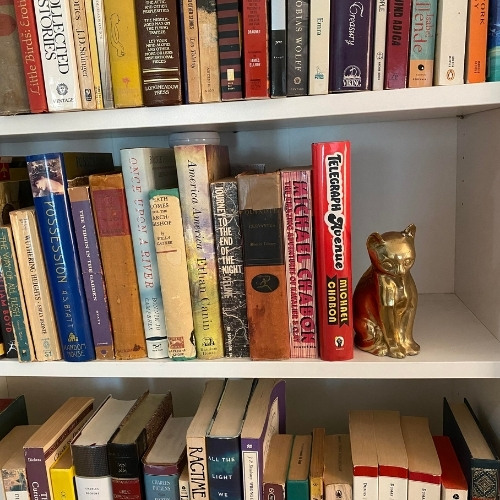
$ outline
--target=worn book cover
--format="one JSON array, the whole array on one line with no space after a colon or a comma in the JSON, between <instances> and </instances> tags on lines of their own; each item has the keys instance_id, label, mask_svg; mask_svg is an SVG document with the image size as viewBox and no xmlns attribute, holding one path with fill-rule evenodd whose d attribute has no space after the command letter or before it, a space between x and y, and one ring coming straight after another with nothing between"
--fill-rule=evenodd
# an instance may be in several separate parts
<instances>
[{"instance_id":1,"label":"worn book cover","mask_svg":"<svg viewBox=\"0 0 500 500\"><path fill-rule=\"evenodd\" d=\"M485 82L486 78L486 72L488 25L489 2L478 2L469 0L468 9L467 31L465 52L464 83L478 83Z\"/></svg>"},{"instance_id":2,"label":"worn book cover","mask_svg":"<svg viewBox=\"0 0 500 500\"><path fill-rule=\"evenodd\" d=\"M3 277L3 272L0 271L0 322L2 341L0 345L0 353L8 358L18 358L17 347L12 326L12 321L8 304L4 278Z\"/></svg>"},{"instance_id":3,"label":"worn book cover","mask_svg":"<svg viewBox=\"0 0 500 500\"><path fill-rule=\"evenodd\" d=\"M468 486L453 446L449 437L442 435L433 435L433 440L439 459L441 467L441 500L466 500L468 496Z\"/></svg>"},{"instance_id":4,"label":"worn book cover","mask_svg":"<svg viewBox=\"0 0 500 500\"><path fill-rule=\"evenodd\" d=\"M329 0L315 0L310 2L309 9L309 41L308 94L313 95L328 94L329 90L330 54L330 32L331 6Z\"/></svg>"},{"instance_id":5,"label":"worn book cover","mask_svg":"<svg viewBox=\"0 0 500 500\"><path fill-rule=\"evenodd\" d=\"M324 427L314 427L312 433L311 458L309 472L309 480L310 496L311 500L322 500L324 496L324 485L323 478L325 463L325 438L326 432Z\"/></svg>"},{"instance_id":6,"label":"worn book cover","mask_svg":"<svg viewBox=\"0 0 500 500\"><path fill-rule=\"evenodd\" d=\"M352 500L353 467L349 434L333 434L325 436L324 445L324 500ZM391 498L390 494L389 496L380 498Z\"/></svg>"},{"instance_id":7,"label":"worn book cover","mask_svg":"<svg viewBox=\"0 0 500 500\"><path fill-rule=\"evenodd\" d=\"M285 500L286 496L286 482L291 451L294 438L293 434L275 434L270 441L268 455L264 468L263 479L263 498L267 500L273 499L278 500Z\"/></svg>"},{"instance_id":8,"label":"worn book cover","mask_svg":"<svg viewBox=\"0 0 500 500\"><path fill-rule=\"evenodd\" d=\"M76 500L77 498L75 483L75 469L72 460L71 449L68 447L57 461L51 466L49 471L53 495L53 500Z\"/></svg>"},{"instance_id":9,"label":"worn book cover","mask_svg":"<svg viewBox=\"0 0 500 500\"><path fill-rule=\"evenodd\" d=\"M308 80L309 72L308 59L309 25L309 0L296 0L287 2L287 41L286 45L287 55L287 61L286 65L287 75L287 96L299 96L308 94Z\"/></svg>"}]
</instances>

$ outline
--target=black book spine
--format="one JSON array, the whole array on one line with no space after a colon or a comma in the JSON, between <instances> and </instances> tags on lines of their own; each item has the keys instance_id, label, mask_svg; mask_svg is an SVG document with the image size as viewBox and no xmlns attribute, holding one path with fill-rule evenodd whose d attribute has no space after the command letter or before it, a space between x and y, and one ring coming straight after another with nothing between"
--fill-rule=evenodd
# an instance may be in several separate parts
<instances>
[{"instance_id":1,"label":"black book spine","mask_svg":"<svg viewBox=\"0 0 500 500\"><path fill-rule=\"evenodd\" d=\"M309 0L287 0L287 96L300 96L308 94L308 51L309 29Z\"/></svg>"},{"instance_id":2,"label":"black book spine","mask_svg":"<svg viewBox=\"0 0 500 500\"><path fill-rule=\"evenodd\" d=\"M270 93L271 97L285 97L287 94L287 43L286 17L286 0L271 0L270 7L270 24L271 28L270 33L271 37L270 46Z\"/></svg>"}]
</instances>

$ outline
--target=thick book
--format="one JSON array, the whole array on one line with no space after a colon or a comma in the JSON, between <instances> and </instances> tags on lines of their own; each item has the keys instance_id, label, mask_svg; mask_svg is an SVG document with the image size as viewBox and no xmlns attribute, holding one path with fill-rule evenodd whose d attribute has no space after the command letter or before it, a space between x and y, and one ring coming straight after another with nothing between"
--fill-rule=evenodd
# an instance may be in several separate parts
<instances>
[{"instance_id":1,"label":"thick book","mask_svg":"<svg viewBox=\"0 0 500 500\"><path fill-rule=\"evenodd\" d=\"M263 500L285 500L286 496L286 483L291 451L293 444L294 436L291 434L276 434L271 437L269 445L268 457L265 463L263 474Z\"/></svg>"},{"instance_id":2,"label":"thick book","mask_svg":"<svg viewBox=\"0 0 500 500\"><path fill-rule=\"evenodd\" d=\"M287 37L286 48L287 60L286 67L287 75L286 79L287 83L287 96L302 96L308 94L308 78L309 72L308 59L309 23L309 0L303 0L299 2L291 1L287 3L287 25L286 29Z\"/></svg>"},{"instance_id":3,"label":"thick book","mask_svg":"<svg viewBox=\"0 0 500 500\"><path fill-rule=\"evenodd\" d=\"M433 440L440 463L441 467L441 500L466 500L468 496L468 486L453 446L449 437L441 435L435 436L434 434Z\"/></svg>"},{"instance_id":4,"label":"thick book","mask_svg":"<svg viewBox=\"0 0 500 500\"><path fill-rule=\"evenodd\" d=\"M374 22L372 70L372 90L376 91L383 90L384 86L385 66L386 37L387 25L387 6L388 0L376 0L374 10Z\"/></svg>"},{"instance_id":5,"label":"thick book","mask_svg":"<svg viewBox=\"0 0 500 500\"><path fill-rule=\"evenodd\" d=\"M114 359L114 352L113 331L110 317L108 300L102 267L102 262L92 207L88 176L76 178L68 181L68 193L77 244L78 253L85 291L86 299L94 344L96 359Z\"/></svg>"},{"instance_id":6,"label":"thick book","mask_svg":"<svg viewBox=\"0 0 500 500\"><path fill-rule=\"evenodd\" d=\"M184 360L196 358L196 346L194 336L194 326L190 292L189 280L180 201L178 188L149 190L150 206L153 233L164 311L168 345L168 356L175 360Z\"/></svg>"},{"instance_id":7,"label":"thick book","mask_svg":"<svg viewBox=\"0 0 500 500\"><path fill-rule=\"evenodd\" d=\"M289 332L290 336L291 358L318 358L318 335L316 319L316 306L314 268L313 221L311 167L281 170L281 180L282 184L285 250L285 263L287 282Z\"/></svg>"},{"instance_id":8,"label":"thick book","mask_svg":"<svg viewBox=\"0 0 500 500\"><path fill-rule=\"evenodd\" d=\"M286 0L271 0L269 4L269 48L270 52L269 59L269 78L270 98L286 97L287 93L287 30L287 17Z\"/></svg>"},{"instance_id":9,"label":"thick book","mask_svg":"<svg viewBox=\"0 0 500 500\"><path fill-rule=\"evenodd\" d=\"M28 169L49 283L63 357L66 361L84 361L94 359L95 354L89 317L72 219L69 198L67 194L67 180L75 177L112 169L113 165L112 155L107 153L47 153L46 154L27 156Z\"/></svg>"},{"instance_id":10,"label":"thick book","mask_svg":"<svg viewBox=\"0 0 500 500\"><path fill-rule=\"evenodd\" d=\"M324 483L323 479L325 463L325 437L326 435L325 428L321 427L315 427L312 431L311 455L309 471L309 482L310 496L311 500L322 500L324 497Z\"/></svg>"},{"instance_id":11,"label":"thick book","mask_svg":"<svg viewBox=\"0 0 500 500\"><path fill-rule=\"evenodd\" d=\"M243 265L243 249L241 225L238 207L238 192L237 181L235 176L215 181L210 184L211 199L214 219L214 227L221 308L222 308L222 320L224 331L224 351L226 357L249 357L249 341L247 311Z\"/></svg>"},{"instance_id":12,"label":"thick book","mask_svg":"<svg viewBox=\"0 0 500 500\"><path fill-rule=\"evenodd\" d=\"M309 7L309 48L308 52L309 56L308 71L308 95L315 95L328 94L329 90L330 58L330 29L331 7L329 0L315 0L310 2Z\"/></svg>"},{"instance_id":13,"label":"thick book","mask_svg":"<svg viewBox=\"0 0 500 500\"><path fill-rule=\"evenodd\" d=\"M151 1L135 2L137 23L142 91L145 106L156 106L181 104L182 100L181 71L180 36L178 25L178 9L176 0L149 0Z\"/></svg>"},{"instance_id":14,"label":"thick book","mask_svg":"<svg viewBox=\"0 0 500 500\"><path fill-rule=\"evenodd\" d=\"M76 500L77 498L75 483L75 469L73 464L71 452L70 448L67 448L60 457L50 468L49 472L53 495L53 500Z\"/></svg>"},{"instance_id":15,"label":"thick book","mask_svg":"<svg viewBox=\"0 0 500 500\"><path fill-rule=\"evenodd\" d=\"M86 19L89 44L89 53L90 63L92 70L93 87L96 104L96 109L103 109L104 105L99 62L99 54L97 42L97 36L95 22L95 17L93 7L92 0L84 0L84 8Z\"/></svg>"},{"instance_id":16,"label":"thick book","mask_svg":"<svg viewBox=\"0 0 500 500\"><path fill-rule=\"evenodd\" d=\"M500 6L498 1L491 1L489 5L487 47L486 74L486 81L490 82L493 81L500 81Z\"/></svg>"},{"instance_id":17,"label":"thick book","mask_svg":"<svg viewBox=\"0 0 500 500\"><path fill-rule=\"evenodd\" d=\"M120 150L124 186L131 232L144 329L148 357L155 359L168 357L168 346L162 295L151 217L151 211L149 201L149 192L155 189L172 188L177 186L176 166L173 148L131 148Z\"/></svg>"},{"instance_id":18,"label":"thick book","mask_svg":"<svg viewBox=\"0 0 500 500\"><path fill-rule=\"evenodd\" d=\"M102 0L104 9L106 36L110 67L114 106L118 108L143 106L143 101L140 68L140 63L138 43L138 32L134 0Z\"/></svg>"},{"instance_id":19,"label":"thick book","mask_svg":"<svg viewBox=\"0 0 500 500\"><path fill-rule=\"evenodd\" d=\"M215 359L224 357L224 345L217 270L217 264L213 220L213 214L210 197L210 183L221 178L229 176L229 155L227 146L203 145L174 146L186 248L187 261L194 321L194 330L196 341L197 357L201 359Z\"/></svg>"},{"instance_id":20,"label":"thick book","mask_svg":"<svg viewBox=\"0 0 500 500\"><path fill-rule=\"evenodd\" d=\"M333 3L332 10L333 25L331 31L331 44L332 48L330 59L333 69L330 75L329 92L343 92L371 90L372 78L372 61L373 57L372 46L375 0L338 0Z\"/></svg>"},{"instance_id":21,"label":"thick book","mask_svg":"<svg viewBox=\"0 0 500 500\"><path fill-rule=\"evenodd\" d=\"M74 438L70 444L75 472L75 485L78 498L92 497L96 500L106 500L112 497L112 490L111 479L107 455L107 444L109 440L133 406L137 400L119 400L108 395L80 431Z\"/></svg>"},{"instance_id":22,"label":"thick book","mask_svg":"<svg viewBox=\"0 0 500 500\"><path fill-rule=\"evenodd\" d=\"M469 0L468 8L467 29L464 72L464 83L478 83L485 82L486 78L487 43L489 2L477 2Z\"/></svg>"},{"instance_id":23,"label":"thick book","mask_svg":"<svg viewBox=\"0 0 500 500\"><path fill-rule=\"evenodd\" d=\"M408 459L408 485L407 500L421 500L424 496L426 500L440 500L441 486L441 468L439 458L436 451L429 426L428 417L401 416L401 427Z\"/></svg>"},{"instance_id":24,"label":"thick book","mask_svg":"<svg viewBox=\"0 0 500 500\"><path fill-rule=\"evenodd\" d=\"M312 144L312 163L314 234L316 273L316 292L320 354L321 359L331 361L353 359L352 280L351 255L351 204L350 143L346 141L333 142L316 143Z\"/></svg>"},{"instance_id":25,"label":"thick book","mask_svg":"<svg viewBox=\"0 0 500 500\"><path fill-rule=\"evenodd\" d=\"M16 425L27 425L28 423L27 409L24 395L21 395L15 398L0 398L0 440L4 438Z\"/></svg>"},{"instance_id":26,"label":"thick book","mask_svg":"<svg viewBox=\"0 0 500 500\"><path fill-rule=\"evenodd\" d=\"M206 434L208 430L218 406L225 384L225 380L221 379L214 379L206 382L204 390L192 421L186 433L187 462L190 491L192 498L208 498L209 494L209 481L207 461L207 455Z\"/></svg>"},{"instance_id":27,"label":"thick book","mask_svg":"<svg viewBox=\"0 0 500 500\"><path fill-rule=\"evenodd\" d=\"M39 361L45 361L58 360L62 358L53 305L50 294L47 274L42 249L37 219L34 206L9 212L11 227L17 253L17 257L20 274L20 278L24 292L24 296L36 358Z\"/></svg>"},{"instance_id":28,"label":"thick book","mask_svg":"<svg viewBox=\"0 0 500 500\"><path fill-rule=\"evenodd\" d=\"M241 452L243 483L243 494L245 500L259 500L259 494L262 490L263 484L263 473L269 451L270 441L275 434L284 434L286 430L286 404L285 381L280 379L259 379L252 394L249 402L246 417L241 432Z\"/></svg>"},{"instance_id":29,"label":"thick book","mask_svg":"<svg viewBox=\"0 0 500 500\"><path fill-rule=\"evenodd\" d=\"M56 410L24 444L24 453L30 494L30 498L42 498L49 500L53 498L49 469L69 446L71 441L92 413L94 398L88 397L70 397Z\"/></svg>"},{"instance_id":30,"label":"thick book","mask_svg":"<svg viewBox=\"0 0 500 500\"><path fill-rule=\"evenodd\" d=\"M468 485L470 500L489 499L496 499L498 495L498 477L500 466L500 461L496 452L487 439L474 411L466 399L462 402L450 402L445 398L443 402L443 434L449 437L452 443Z\"/></svg>"},{"instance_id":31,"label":"thick book","mask_svg":"<svg viewBox=\"0 0 500 500\"><path fill-rule=\"evenodd\" d=\"M334 434L325 436L324 451L324 472L323 476L324 486L324 500L352 500L353 467L349 434Z\"/></svg>"},{"instance_id":32,"label":"thick book","mask_svg":"<svg viewBox=\"0 0 500 500\"><path fill-rule=\"evenodd\" d=\"M224 497L233 500L243 500L242 475L242 465L240 439L242 427L245 420L248 404L254 385L254 379L228 379L215 414L206 434L207 462L209 478L209 492L210 498L219 498Z\"/></svg>"},{"instance_id":33,"label":"thick book","mask_svg":"<svg viewBox=\"0 0 500 500\"><path fill-rule=\"evenodd\" d=\"M146 340L144 331L131 232L126 203L123 177L120 172L111 174L93 175L89 176L89 183L93 210L99 244L113 330L113 339L116 359L134 359L146 357ZM115 258L120 254L120 259Z\"/></svg>"},{"instance_id":34,"label":"thick book","mask_svg":"<svg viewBox=\"0 0 500 500\"><path fill-rule=\"evenodd\" d=\"M250 354L252 359L259 360L290 359L290 342L287 318L288 313L284 248L283 215L280 172L271 172L262 174L241 174L237 176L239 204L244 247L244 264L245 286L247 298L247 312L249 324ZM272 336L267 335L269 331L273 332Z\"/></svg>"},{"instance_id":35,"label":"thick book","mask_svg":"<svg viewBox=\"0 0 500 500\"><path fill-rule=\"evenodd\" d=\"M291 452L290 460L286 484L286 498L294 500L310 500L309 489L309 471L311 455L312 434L305 434L303 435L295 435L293 445Z\"/></svg>"},{"instance_id":36,"label":"thick book","mask_svg":"<svg viewBox=\"0 0 500 500\"><path fill-rule=\"evenodd\" d=\"M109 441L107 447L107 455L112 485L113 498L117 500L139 500L144 498L144 492L143 475L141 461L142 457L148 448L156 439L161 430L172 413L172 396L170 392L157 394L145 392L137 401L132 409L124 419Z\"/></svg>"}]
</instances>

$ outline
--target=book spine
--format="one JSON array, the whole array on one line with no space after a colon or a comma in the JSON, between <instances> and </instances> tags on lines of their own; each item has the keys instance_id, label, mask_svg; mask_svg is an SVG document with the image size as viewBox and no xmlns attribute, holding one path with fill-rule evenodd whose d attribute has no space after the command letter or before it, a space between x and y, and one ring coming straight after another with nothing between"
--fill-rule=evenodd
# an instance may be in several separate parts
<instances>
[{"instance_id":1,"label":"book spine","mask_svg":"<svg viewBox=\"0 0 500 500\"><path fill-rule=\"evenodd\" d=\"M309 170L281 171L283 202L283 213L285 224L285 262L287 278L288 306L288 314L290 330L291 358L318 358L318 333L316 327L316 310L312 229L311 175Z\"/></svg>"},{"instance_id":2,"label":"book spine","mask_svg":"<svg viewBox=\"0 0 500 500\"><path fill-rule=\"evenodd\" d=\"M189 480L187 465L186 465L183 470L179 477L179 500L190 500L191 496L190 497ZM462 500L464 499L459 499Z\"/></svg>"},{"instance_id":3,"label":"book spine","mask_svg":"<svg viewBox=\"0 0 500 500\"><path fill-rule=\"evenodd\" d=\"M387 21L387 4L388 0L376 0L375 6L374 21L373 57L372 91L383 90L384 86L386 41Z\"/></svg>"},{"instance_id":4,"label":"book spine","mask_svg":"<svg viewBox=\"0 0 500 500\"><path fill-rule=\"evenodd\" d=\"M309 31L309 95L315 95L328 94L329 81L330 59L329 51L330 47L330 0L315 0L310 2Z\"/></svg>"},{"instance_id":5,"label":"book spine","mask_svg":"<svg viewBox=\"0 0 500 500\"><path fill-rule=\"evenodd\" d=\"M309 500L310 496L308 480L298 481L293 481L287 480L286 487L286 498L293 499L305 499Z\"/></svg>"},{"instance_id":6,"label":"book spine","mask_svg":"<svg viewBox=\"0 0 500 500\"><path fill-rule=\"evenodd\" d=\"M372 81L372 49L374 0L338 0L333 3L333 10L332 47L331 62L333 69L329 88L331 92L342 92L370 90Z\"/></svg>"},{"instance_id":7,"label":"book spine","mask_svg":"<svg viewBox=\"0 0 500 500\"><path fill-rule=\"evenodd\" d=\"M34 2L35 13L38 34L47 101L49 111L81 110L82 106L78 76L75 48L73 39L69 3L59 0L52 2L48 0ZM58 34L55 38L56 29Z\"/></svg>"},{"instance_id":8,"label":"book spine","mask_svg":"<svg viewBox=\"0 0 500 500\"><path fill-rule=\"evenodd\" d=\"M196 347L194 339L194 327L187 267L185 245L180 202L178 188L169 190L157 190L150 191L150 198L151 216L156 254L157 258L167 332L169 358L177 360L192 359L196 357Z\"/></svg>"},{"instance_id":9,"label":"book spine","mask_svg":"<svg viewBox=\"0 0 500 500\"><path fill-rule=\"evenodd\" d=\"M270 97L285 97L287 92L287 69L286 65L287 61L287 53L286 48L287 44L286 21L286 0L270 0L270 60L269 64L270 78Z\"/></svg>"},{"instance_id":10,"label":"book spine","mask_svg":"<svg viewBox=\"0 0 500 500\"><path fill-rule=\"evenodd\" d=\"M5 500L30 500L29 493L26 481L26 468L16 469L2 469L2 480L5 493Z\"/></svg>"},{"instance_id":11,"label":"book spine","mask_svg":"<svg viewBox=\"0 0 500 500\"><path fill-rule=\"evenodd\" d=\"M53 495L53 500L76 500L77 497L74 482L74 466L69 468L62 469L50 468L50 477Z\"/></svg>"},{"instance_id":12,"label":"book spine","mask_svg":"<svg viewBox=\"0 0 500 500\"><path fill-rule=\"evenodd\" d=\"M409 57L409 44L412 0L388 0L386 44L386 57L385 70L384 89L390 89L403 88L407 87L407 81Z\"/></svg>"},{"instance_id":13,"label":"book spine","mask_svg":"<svg viewBox=\"0 0 500 500\"><path fill-rule=\"evenodd\" d=\"M207 444L207 461L209 477L209 490L210 498L229 498L232 500L243 500L242 481L242 473L240 453L240 438L219 438L207 436L206 440Z\"/></svg>"},{"instance_id":14,"label":"book spine","mask_svg":"<svg viewBox=\"0 0 500 500\"><path fill-rule=\"evenodd\" d=\"M83 477L75 476L75 486L78 498L83 499L91 498L97 500L108 500L112 498L112 484L110 476L96 477Z\"/></svg>"},{"instance_id":15,"label":"book spine","mask_svg":"<svg viewBox=\"0 0 500 500\"><path fill-rule=\"evenodd\" d=\"M360 467L355 467L353 475L353 484L352 497L362 500L378 500L378 470L371 470L359 471ZM363 475L366 473L370 475Z\"/></svg>"},{"instance_id":16,"label":"book spine","mask_svg":"<svg viewBox=\"0 0 500 500\"><path fill-rule=\"evenodd\" d=\"M86 20L89 43L89 59L92 70L93 86L94 93L96 104L96 109L104 109L99 62L99 58L95 25L95 21L92 3L92 0L84 0L84 5Z\"/></svg>"},{"instance_id":17,"label":"book spine","mask_svg":"<svg viewBox=\"0 0 500 500\"><path fill-rule=\"evenodd\" d=\"M107 35L104 8L104 0L92 0L93 11L94 15L94 24L96 36L96 41L98 54L99 70L101 81L101 85L103 104L103 108L114 108L114 101L111 75L110 56L109 58Z\"/></svg>"},{"instance_id":18,"label":"book spine","mask_svg":"<svg viewBox=\"0 0 500 500\"><path fill-rule=\"evenodd\" d=\"M500 81L500 6L498 1L491 1L489 4L488 29L487 48L486 81L490 82L493 81Z\"/></svg>"},{"instance_id":19,"label":"book spine","mask_svg":"<svg viewBox=\"0 0 500 500\"><path fill-rule=\"evenodd\" d=\"M133 0L103 0L106 32L107 38L107 48L109 55L114 104L117 108L142 106L143 102L138 44L138 32L135 11L135 5Z\"/></svg>"},{"instance_id":20,"label":"book spine","mask_svg":"<svg viewBox=\"0 0 500 500\"><path fill-rule=\"evenodd\" d=\"M0 315L1 313L0 323L1 330L5 353L5 357L17 359L18 355L17 346L13 329L11 316L9 308L3 273L0 266Z\"/></svg>"},{"instance_id":21,"label":"book spine","mask_svg":"<svg viewBox=\"0 0 500 500\"><path fill-rule=\"evenodd\" d=\"M434 79L434 85L451 85L464 83L464 65L466 33L468 0L440 0L438 3L438 8L436 32Z\"/></svg>"},{"instance_id":22,"label":"book spine","mask_svg":"<svg viewBox=\"0 0 500 500\"><path fill-rule=\"evenodd\" d=\"M201 437L187 437L187 464L189 475L189 489L191 498L209 498L209 478L208 473L206 440L205 436Z\"/></svg>"},{"instance_id":23,"label":"book spine","mask_svg":"<svg viewBox=\"0 0 500 500\"><path fill-rule=\"evenodd\" d=\"M488 12L489 2L485 1L481 2L477 2L469 0L466 45L464 76L465 83L480 83L486 81L486 58L487 46L488 24Z\"/></svg>"},{"instance_id":24,"label":"book spine","mask_svg":"<svg viewBox=\"0 0 500 500\"><path fill-rule=\"evenodd\" d=\"M217 24L219 44L219 58L221 90L221 100L225 101L243 99L243 94L242 49L240 38L240 26L241 20L240 4L239 0L217 0Z\"/></svg>"},{"instance_id":25,"label":"book spine","mask_svg":"<svg viewBox=\"0 0 500 500\"><path fill-rule=\"evenodd\" d=\"M237 180L227 182L215 182L210 184L212 205L214 216L214 229L216 248L220 297L222 309L222 319L224 330L225 357L249 357L249 349L248 325L243 264L243 252L241 230L238 207Z\"/></svg>"},{"instance_id":26,"label":"book spine","mask_svg":"<svg viewBox=\"0 0 500 500\"><path fill-rule=\"evenodd\" d=\"M144 478L145 496L146 500L175 500L179 499L180 492L179 491L179 479L177 474L173 475L155 475L144 473Z\"/></svg>"},{"instance_id":27,"label":"book spine","mask_svg":"<svg viewBox=\"0 0 500 500\"><path fill-rule=\"evenodd\" d=\"M4 278L7 297L12 323L14 333L17 344L18 356L19 361L31 361L36 360L26 308L22 284L20 280L16 254L10 226L0 226L0 263Z\"/></svg>"},{"instance_id":28,"label":"book spine","mask_svg":"<svg viewBox=\"0 0 500 500\"><path fill-rule=\"evenodd\" d=\"M201 94L202 102L218 102L221 100L220 77L219 56L217 26L216 0L197 0L197 14L199 41L199 52L201 83Z\"/></svg>"},{"instance_id":29,"label":"book spine","mask_svg":"<svg viewBox=\"0 0 500 500\"><path fill-rule=\"evenodd\" d=\"M403 500L408 498L408 473L407 469L402 469L398 467L387 467L393 470L389 471L384 471L382 467L379 466L379 475L378 482L379 498L390 499L390 498ZM395 472L399 474L398 476L393 475Z\"/></svg>"},{"instance_id":30,"label":"book spine","mask_svg":"<svg viewBox=\"0 0 500 500\"><path fill-rule=\"evenodd\" d=\"M36 26L34 6L32 1L24 0L15 0L14 4L20 44L24 67L24 73L30 109L31 113L39 113L48 111L44 79L43 78L42 63L40 53L40 48Z\"/></svg>"},{"instance_id":31,"label":"book spine","mask_svg":"<svg viewBox=\"0 0 500 500\"><path fill-rule=\"evenodd\" d=\"M412 10L412 19L410 35L410 49L409 66L408 87L423 87L432 86L433 82L433 78L437 9L438 0L414 0Z\"/></svg>"},{"instance_id":32,"label":"book spine","mask_svg":"<svg viewBox=\"0 0 500 500\"><path fill-rule=\"evenodd\" d=\"M112 496L113 500L143 500L143 497L141 485L139 478L131 479L121 479L112 477Z\"/></svg>"},{"instance_id":33,"label":"book spine","mask_svg":"<svg viewBox=\"0 0 500 500\"><path fill-rule=\"evenodd\" d=\"M350 142L338 142L316 143L312 145L313 179L313 207L315 230L314 244L316 251L316 282L320 357L325 360L344 360L353 358L352 284L351 251L350 164Z\"/></svg>"},{"instance_id":34,"label":"book spine","mask_svg":"<svg viewBox=\"0 0 500 500\"><path fill-rule=\"evenodd\" d=\"M76 60L82 106L82 110L96 110L96 101L94 89L94 85L93 70L91 62L89 36L85 11L84 0L70 0L69 2L72 25L73 38L75 45Z\"/></svg>"},{"instance_id":35,"label":"book spine","mask_svg":"<svg viewBox=\"0 0 500 500\"><path fill-rule=\"evenodd\" d=\"M96 359L114 359L113 332L109 312L108 301L96 231L92 210L89 186L77 186L68 189L78 251L90 320L95 349Z\"/></svg>"},{"instance_id":36,"label":"book spine","mask_svg":"<svg viewBox=\"0 0 500 500\"><path fill-rule=\"evenodd\" d=\"M265 98L269 97L269 78L268 71L269 67L268 38L268 9L266 0L248 0L243 3L243 35L245 99L260 98Z\"/></svg>"},{"instance_id":37,"label":"book spine","mask_svg":"<svg viewBox=\"0 0 500 500\"><path fill-rule=\"evenodd\" d=\"M441 491L440 476L436 476L436 482L429 482L421 477L411 478L411 471L408 480L408 491L407 500L420 500L425 497L426 500L440 500ZM421 476L421 474L417 474L417 476Z\"/></svg>"},{"instance_id":38,"label":"book spine","mask_svg":"<svg viewBox=\"0 0 500 500\"><path fill-rule=\"evenodd\" d=\"M310 500L322 500L324 497L324 489L323 480L322 476L309 476L309 480Z\"/></svg>"},{"instance_id":39,"label":"book spine","mask_svg":"<svg viewBox=\"0 0 500 500\"><path fill-rule=\"evenodd\" d=\"M138 31L138 38L141 69L141 81L144 103L147 106L175 105L182 103L181 80L181 59L179 47L179 38L177 5L175 0L146 0L135 3Z\"/></svg>"},{"instance_id":40,"label":"book spine","mask_svg":"<svg viewBox=\"0 0 500 500\"><path fill-rule=\"evenodd\" d=\"M263 500L285 500L285 485L271 482L266 482L263 486Z\"/></svg>"},{"instance_id":41,"label":"book spine","mask_svg":"<svg viewBox=\"0 0 500 500\"><path fill-rule=\"evenodd\" d=\"M287 42L286 46L287 54L287 96L299 96L308 94L308 42L309 38L308 34L309 24L309 0L292 0L287 3Z\"/></svg>"}]
</instances>

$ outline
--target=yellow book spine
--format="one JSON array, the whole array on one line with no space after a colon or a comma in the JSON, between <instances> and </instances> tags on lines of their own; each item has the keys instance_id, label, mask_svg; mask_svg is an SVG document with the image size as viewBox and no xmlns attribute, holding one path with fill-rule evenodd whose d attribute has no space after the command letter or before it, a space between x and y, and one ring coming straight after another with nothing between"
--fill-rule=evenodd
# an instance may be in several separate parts
<instances>
[{"instance_id":1,"label":"yellow book spine","mask_svg":"<svg viewBox=\"0 0 500 500\"><path fill-rule=\"evenodd\" d=\"M71 458L70 449L69 447L63 455L60 460L53 465L50 470L50 479L52 487L52 500L77 500L74 483L75 472L74 465L66 460L67 453Z\"/></svg>"},{"instance_id":2,"label":"yellow book spine","mask_svg":"<svg viewBox=\"0 0 500 500\"><path fill-rule=\"evenodd\" d=\"M87 24L89 45L90 49L90 60L92 71L94 90L96 105L96 109L104 109L103 97L99 64L99 60L94 15L93 11L92 0L85 0L85 12Z\"/></svg>"}]
</instances>

